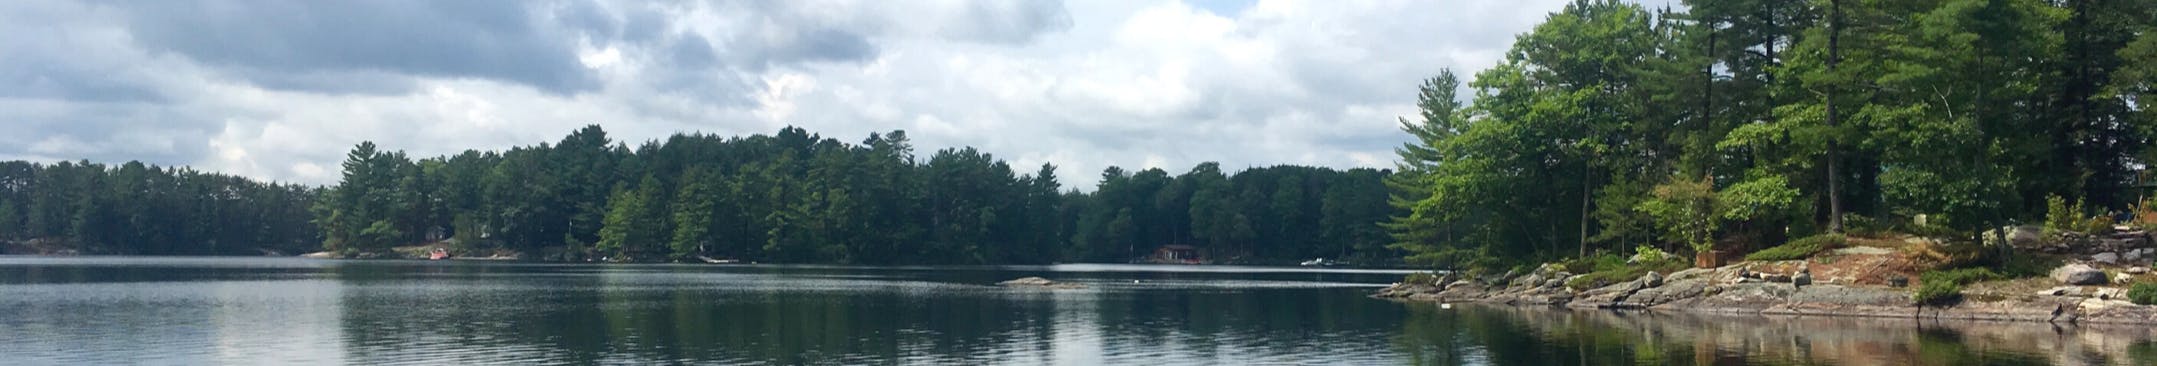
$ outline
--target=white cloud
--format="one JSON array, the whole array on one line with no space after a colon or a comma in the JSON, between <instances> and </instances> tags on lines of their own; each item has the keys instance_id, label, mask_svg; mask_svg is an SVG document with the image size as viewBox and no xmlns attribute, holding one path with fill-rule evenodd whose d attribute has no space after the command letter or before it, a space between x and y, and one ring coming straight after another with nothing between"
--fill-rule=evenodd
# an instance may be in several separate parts
<instances>
[{"instance_id":1,"label":"white cloud","mask_svg":"<svg viewBox=\"0 0 2157 366\"><path fill-rule=\"evenodd\" d=\"M163 19L156 6L33 2L0 4L0 34L55 34L51 37L0 37L0 80L35 87L0 93L0 123L23 134L0 138L0 157L43 160L80 159L181 164L268 179L330 184L345 150L364 139L420 157L554 141L580 125L600 123L617 139L636 143L676 132L767 133L789 124L852 142L878 130L908 129L923 157L943 147L974 146L1012 162L1023 172L1045 162L1059 165L1065 186L1087 188L1108 165L1178 171L1207 160L1231 169L1280 163L1385 167L1404 136L1394 130L1394 117L1413 113L1414 86L1447 66L1465 75L1497 62L1513 38L1564 4L1559 0L1402 1L1258 1L1249 4L1136 1L1031 2L916 1L712 1L673 3L561 0L551 2L459 2L448 15L434 3L381 2L316 22L344 22L307 29L307 23L224 24L247 21L247 12L199 19ZM396 48L354 43L350 59L264 50L220 54L227 47L375 40L337 31L403 27L399 33L456 31L403 59ZM176 32L155 37L179 43L149 47L144 31ZM460 45L476 45L501 54L459 55Z\"/></svg>"}]
</instances>

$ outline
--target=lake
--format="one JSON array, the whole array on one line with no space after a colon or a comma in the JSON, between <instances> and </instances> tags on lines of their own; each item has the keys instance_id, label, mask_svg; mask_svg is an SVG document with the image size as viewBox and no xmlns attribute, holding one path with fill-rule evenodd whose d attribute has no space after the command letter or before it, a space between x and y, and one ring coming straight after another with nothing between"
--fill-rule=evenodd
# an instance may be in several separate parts
<instances>
[{"instance_id":1,"label":"lake","mask_svg":"<svg viewBox=\"0 0 2157 366\"><path fill-rule=\"evenodd\" d=\"M272 258L0 257L0 364L939 364L1180 365L1184 364L1761 365L2157 364L2157 334L2148 326L2114 327L1968 322L1928 323L1909 320L1680 315L1400 303L1363 297L1370 291L1398 279L1402 272L1260 267L1111 265L907 267L532 264L472 261L349 261ZM1006 289L991 284L1027 275L1086 284L1079 290Z\"/></svg>"}]
</instances>

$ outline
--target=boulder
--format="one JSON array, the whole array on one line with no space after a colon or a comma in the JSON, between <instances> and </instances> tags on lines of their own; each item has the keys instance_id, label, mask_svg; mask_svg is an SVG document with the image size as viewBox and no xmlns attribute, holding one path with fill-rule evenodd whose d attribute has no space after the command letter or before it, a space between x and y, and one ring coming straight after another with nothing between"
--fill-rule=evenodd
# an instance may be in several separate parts
<instances>
[{"instance_id":1,"label":"boulder","mask_svg":"<svg viewBox=\"0 0 2157 366\"><path fill-rule=\"evenodd\" d=\"M2142 258L2143 254L2141 249L2135 249L2124 252L2119 259L2125 262L2134 262Z\"/></svg>"},{"instance_id":2,"label":"boulder","mask_svg":"<svg viewBox=\"0 0 2157 366\"><path fill-rule=\"evenodd\" d=\"M2105 273L2085 264L2073 263L2056 268L2050 272L2050 277L2067 285L2098 285L2105 284L2107 280Z\"/></svg>"},{"instance_id":3,"label":"boulder","mask_svg":"<svg viewBox=\"0 0 2157 366\"><path fill-rule=\"evenodd\" d=\"M1639 281L1642 282L1643 287L1654 287L1661 286L1664 282L1664 276L1656 272L1651 271L1639 278Z\"/></svg>"},{"instance_id":4,"label":"boulder","mask_svg":"<svg viewBox=\"0 0 2157 366\"><path fill-rule=\"evenodd\" d=\"M2130 274L2144 274L2150 272L2150 268L2142 266L2136 266L2134 267L2130 267L2124 270L2125 273Z\"/></svg>"},{"instance_id":5,"label":"boulder","mask_svg":"<svg viewBox=\"0 0 2157 366\"><path fill-rule=\"evenodd\" d=\"M2100 246L2106 250L2125 250L2133 248L2139 244L2137 240L2117 238L2107 238L2098 240Z\"/></svg>"},{"instance_id":6,"label":"boulder","mask_svg":"<svg viewBox=\"0 0 2157 366\"><path fill-rule=\"evenodd\" d=\"M2008 239L2010 244L2017 247L2027 247L2038 246L2042 244L2041 228L2036 226L2028 225L2012 227L2008 235Z\"/></svg>"},{"instance_id":7,"label":"boulder","mask_svg":"<svg viewBox=\"0 0 2157 366\"><path fill-rule=\"evenodd\" d=\"M1621 301L1614 303L1612 307L1627 308L1644 308L1697 297L1706 294L1713 284L1705 279L1694 279L1672 280L1666 279L1666 283L1661 286L1653 288L1640 289Z\"/></svg>"},{"instance_id":8,"label":"boulder","mask_svg":"<svg viewBox=\"0 0 2157 366\"><path fill-rule=\"evenodd\" d=\"M2133 282L2134 275L2126 273L2119 273L2112 282L2124 284Z\"/></svg>"},{"instance_id":9,"label":"boulder","mask_svg":"<svg viewBox=\"0 0 2157 366\"><path fill-rule=\"evenodd\" d=\"M2092 262L2104 264L2114 264L2118 263L2120 258L2119 254L2112 252L2104 252L2091 256L2090 259Z\"/></svg>"},{"instance_id":10,"label":"boulder","mask_svg":"<svg viewBox=\"0 0 2157 366\"><path fill-rule=\"evenodd\" d=\"M1678 271L1666 276L1665 281L1677 281L1710 276L1716 274L1718 270L1714 269L1692 268Z\"/></svg>"},{"instance_id":11,"label":"boulder","mask_svg":"<svg viewBox=\"0 0 2157 366\"><path fill-rule=\"evenodd\" d=\"M1567 281L1574 277L1569 274L1562 272L1546 280L1541 284L1540 288L1556 288L1563 287Z\"/></svg>"},{"instance_id":12,"label":"boulder","mask_svg":"<svg viewBox=\"0 0 2157 366\"><path fill-rule=\"evenodd\" d=\"M1539 286L1544 282L1546 278L1540 274L1531 274L1514 279L1509 283L1509 287L1532 287Z\"/></svg>"},{"instance_id":13,"label":"boulder","mask_svg":"<svg viewBox=\"0 0 2157 366\"><path fill-rule=\"evenodd\" d=\"M1560 305L1571 301L1575 297L1572 292L1563 288L1545 288L1539 287L1516 293L1504 294L1505 297L1503 303L1518 305Z\"/></svg>"},{"instance_id":14,"label":"boulder","mask_svg":"<svg viewBox=\"0 0 2157 366\"><path fill-rule=\"evenodd\" d=\"M2124 299L2125 297L2126 289L2114 288L2100 288L2095 291L2094 297L2100 300L2105 300Z\"/></svg>"},{"instance_id":15,"label":"boulder","mask_svg":"<svg viewBox=\"0 0 2157 366\"><path fill-rule=\"evenodd\" d=\"M1796 286L1806 286L1811 284L1813 280L1812 276L1809 272L1801 272L1792 277L1792 284Z\"/></svg>"}]
</instances>

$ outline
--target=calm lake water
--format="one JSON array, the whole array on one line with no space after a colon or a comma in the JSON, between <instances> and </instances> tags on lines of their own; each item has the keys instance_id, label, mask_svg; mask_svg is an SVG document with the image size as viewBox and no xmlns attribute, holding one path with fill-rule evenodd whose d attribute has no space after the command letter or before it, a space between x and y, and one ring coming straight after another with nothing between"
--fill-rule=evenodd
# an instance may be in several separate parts
<instances>
[{"instance_id":1,"label":"calm lake water","mask_svg":"<svg viewBox=\"0 0 2157 366\"><path fill-rule=\"evenodd\" d=\"M0 364L956 364L1177 365L1181 364L1764 365L2157 364L2152 327L2081 327L2020 323L1921 323L1897 320L1691 316L1395 303L1362 296L1400 276L1397 272L1283 268L1074 265L1023 267L838 267L824 266L564 265L454 261L342 261L260 258L0 257ZM1088 284L1083 290L1004 289L991 283L1026 275Z\"/></svg>"}]
</instances>

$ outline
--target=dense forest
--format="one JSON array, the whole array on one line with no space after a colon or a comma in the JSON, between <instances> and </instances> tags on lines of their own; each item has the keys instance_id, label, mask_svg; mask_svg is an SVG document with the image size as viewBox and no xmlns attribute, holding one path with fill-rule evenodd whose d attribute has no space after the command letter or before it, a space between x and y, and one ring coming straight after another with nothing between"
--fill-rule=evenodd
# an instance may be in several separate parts
<instances>
[{"instance_id":1,"label":"dense forest","mask_svg":"<svg viewBox=\"0 0 2157 366\"><path fill-rule=\"evenodd\" d=\"M1389 180L1394 204L1406 212L1385 225L1414 261L1452 268L1496 268L1595 252L1622 254L1651 247L1674 251L1741 251L1818 233L1895 228L1975 237L1991 228L2039 221L2050 207L2082 207L2089 216L2136 209L2147 190L2144 173L2157 120L2149 107L2157 98L2157 2L2146 0L1778 0L1686 1L1686 11L1656 10L1614 0L1575 1L1517 39L1503 62L1472 77L1472 98L1458 98L1459 78L1447 71L1423 83L1420 116L1401 123L1418 140L1400 148L1399 173Z\"/></svg>"},{"instance_id":2,"label":"dense forest","mask_svg":"<svg viewBox=\"0 0 2157 366\"><path fill-rule=\"evenodd\" d=\"M670 261L698 256L787 263L937 264L946 263L1047 263L1063 261L1126 261L1170 244L1193 245L1219 261L1261 263L1324 257L1392 258L1384 232L1373 224L1392 214L1382 182L1389 172L1367 169L1343 171L1303 167L1256 168L1229 175L1210 162L1174 177L1157 168L1134 173L1108 168L1092 194L1063 189L1054 166L1044 165L1024 175L993 156L970 148L941 150L924 159L916 157L904 131L874 134L854 145L793 128L745 138L682 134L632 147L611 140L600 127L590 125L553 144L416 160L363 142L348 154L340 184L327 192L315 210L329 251L379 252L395 246L445 241L467 253L508 250L554 260Z\"/></svg>"},{"instance_id":3,"label":"dense forest","mask_svg":"<svg viewBox=\"0 0 2157 366\"><path fill-rule=\"evenodd\" d=\"M382 254L400 246L445 245L464 255L519 253L532 260L686 261L697 256L783 263L936 264L990 264L1130 261L1166 245L1190 245L1219 263L1288 263L1316 257L1351 258L1372 264L1398 260L1384 231L1373 224L1393 215L1383 181L1390 171L1283 166L1253 168L1230 174L1207 162L1175 176L1158 168L1132 172L1113 166L1101 174L1093 193L1064 188L1052 164L1022 174L994 157L971 148L942 150L918 159L904 131L873 134L856 145L794 129L746 137L681 134L631 147L590 125L553 144L417 159L364 142L349 151L338 186L326 188L263 184L242 178L131 163L115 168L69 161L47 166L19 161L0 164L0 242L5 252L182 255L288 253L326 250L347 255Z\"/></svg>"},{"instance_id":4,"label":"dense forest","mask_svg":"<svg viewBox=\"0 0 2157 366\"><path fill-rule=\"evenodd\" d=\"M239 177L152 166L134 162L112 167L85 162L63 162L47 165L13 161L0 162L0 245L0 253L31 252L64 252L159 255L229 255L294 254L315 250L322 239L312 224L309 210L320 189L294 185L265 184Z\"/></svg>"}]
</instances>

